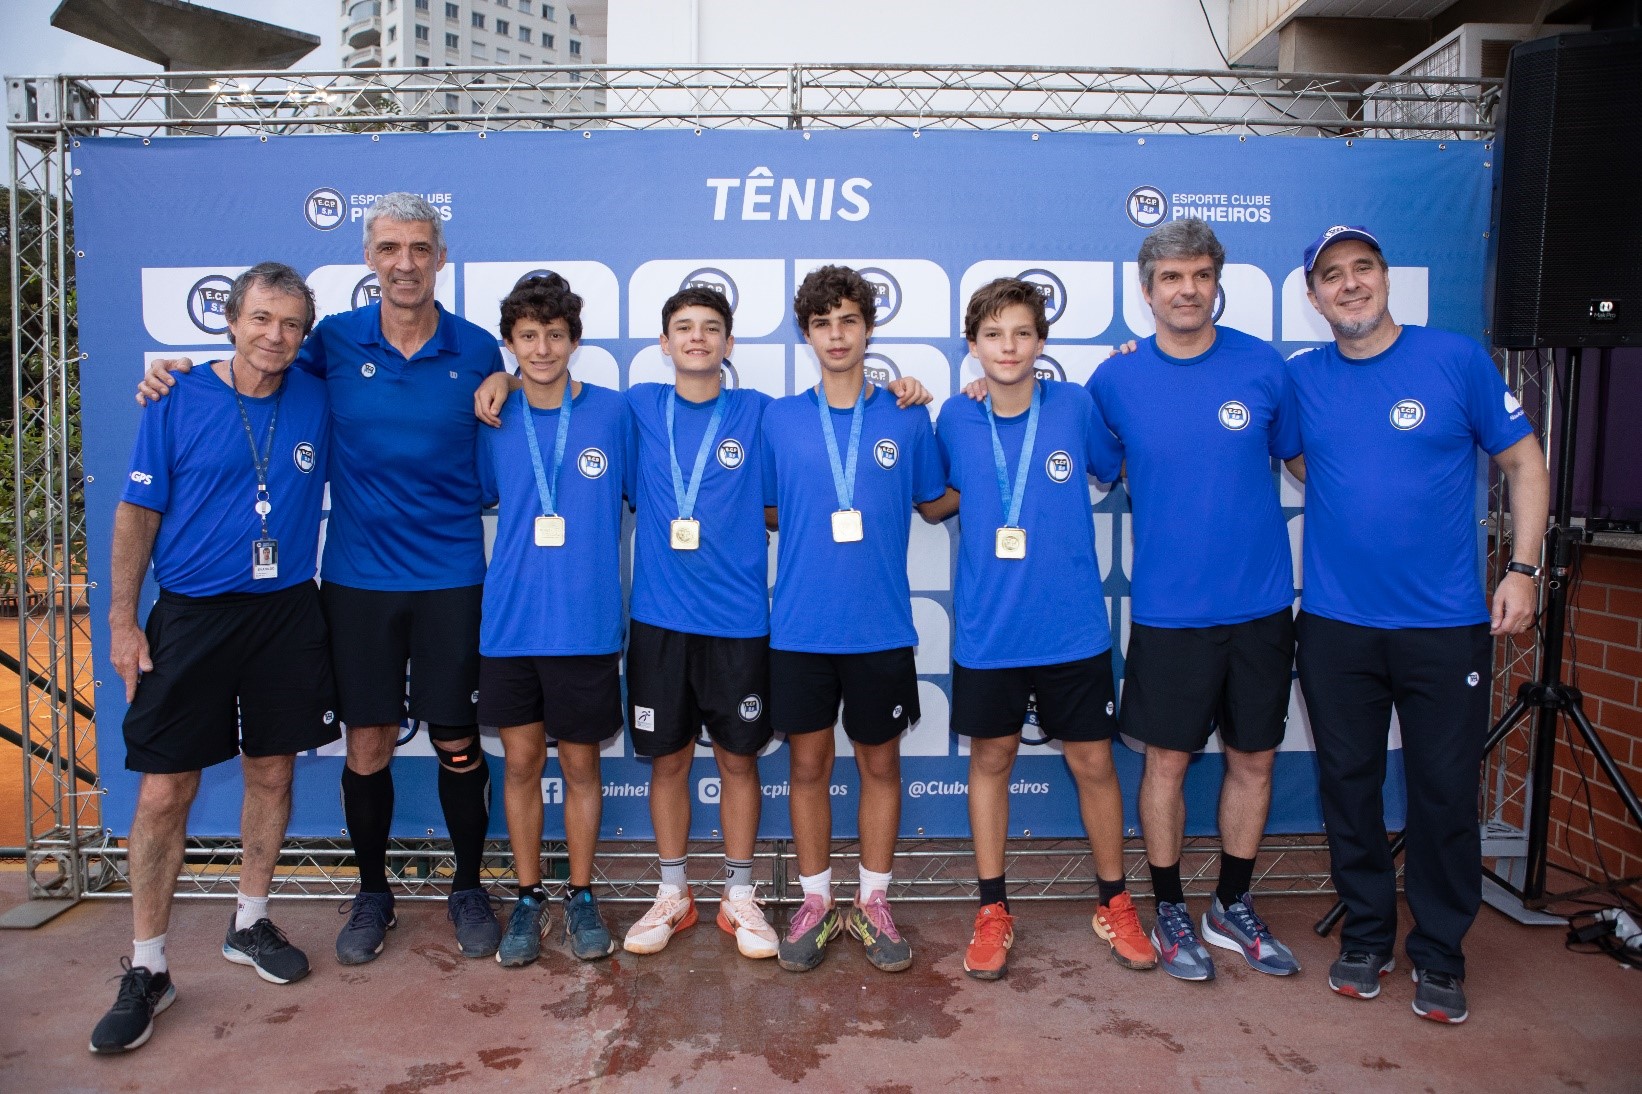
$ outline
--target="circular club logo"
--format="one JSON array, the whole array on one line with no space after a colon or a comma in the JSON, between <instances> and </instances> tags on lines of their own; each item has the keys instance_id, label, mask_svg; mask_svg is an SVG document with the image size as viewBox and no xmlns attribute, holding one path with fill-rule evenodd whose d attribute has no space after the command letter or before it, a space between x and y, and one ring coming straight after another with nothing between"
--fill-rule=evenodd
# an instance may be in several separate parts
<instances>
[{"instance_id":1,"label":"circular club logo","mask_svg":"<svg viewBox=\"0 0 1642 1094\"><path fill-rule=\"evenodd\" d=\"M881 387L901 378L901 372L893 360L881 353L869 352L864 355L863 366L866 379Z\"/></svg>"},{"instance_id":2,"label":"circular club logo","mask_svg":"<svg viewBox=\"0 0 1642 1094\"><path fill-rule=\"evenodd\" d=\"M857 270L872 288L875 303L874 326L881 327L893 320L898 313L902 300L901 288L895 278L885 270L870 267Z\"/></svg>"},{"instance_id":3,"label":"circular club logo","mask_svg":"<svg viewBox=\"0 0 1642 1094\"><path fill-rule=\"evenodd\" d=\"M1047 322L1051 325L1056 322L1063 312L1066 302L1066 292L1064 284L1055 274L1048 270L1039 268L1034 268L1023 271L1017 275L1018 279L1033 285L1038 291L1043 300Z\"/></svg>"},{"instance_id":4,"label":"circular club logo","mask_svg":"<svg viewBox=\"0 0 1642 1094\"><path fill-rule=\"evenodd\" d=\"M218 273L199 279L189 291L187 299L187 308L190 319L197 328L206 333L216 336L224 335L228 328L226 309L233 282L227 277Z\"/></svg>"},{"instance_id":5,"label":"circular club logo","mask_svg":"<svg viewBox=\"0 0 1642 1094\"><path fill-rule=\"evenodd\" d=\"M1398 402L1392 407L1389 415L1391 423L1396 429L1404 431L1413 429L1420 425L1425 416L1425 409L1419 401L1414 399L1405 399Z\"/></svg>"},{"instance_id":6,"label":"circular club logo","mask_svg":"<svg viewBox=\"0 0 1642 1094\"><path fill-rule=\"evenodd\" d=\"M1062 483L1069 481L1072 476L1073 462L1069 454L1063 450L1056 450L1046 458L1045 469L1047 475L1053 482Z\"/></svg>"},{"instance_id":7,"label":"circular club logo","mask_svg":"<svg viewBox=\"0 0 1642 1094\"><path fill-rule=\"evenodd\" d=\"M312 191L305 199L303 209L305 219L313 228L323 231L330 231L341 225L345 219L345 202L342 194L333 188L322 187Z\"/></svg>"},{"instance_id":8,"label":"circular club logo","mask_svg":"<svg viewBox=\"0 0 1642 1094\"><path fill-rule=\"evenodd\" d=\"M702 288L718 292L727 300L732 314L739 304L739 294L735 281L726 273L713 267L703 267L690 273L680 282L679 289Z\"/></svg>"},{"instance_id":9,"label":"circular club logo","mask_svg":"<svg viewBox=\"0 0 1642 1094\"><path fill-rule=\"evenodd\" d=\"M1224 312L1226 304L1226 298L1224 285L1222 284L1217 287L1217 291L1211 315L1211 322L1219 322Z\"/></svg>"},{"instance_id":10,"label":"circular club logo","mask_svg":"<svg viewBox=\"0 0 1642 1094\"><path fill-rule=\"evenodd\" d=\"M1036 695L1032 693L1028 698L1027 707L1021 733L1020 743L1024 745L1043 745L1049 743L1049 737L1042 730Z\"/></svg>"},{"instance_id":11,"label":"circular club logo","mask_svg":"<svg viewBox=\"0 0 1642 1094\"><path fill-rule=\"evenodd\" d=\"M555 271L545 268L537 268L529 271L519 277L516 281L513 287L517 289L532 279L537 278L545 278L555 275Z\"/></svg>"},{"instance_id":12,"label":"circular club logo","mask_svg":"<svg viewBox=\"0 0 1642 1094\"><path fill-rule=\"evenodd\" d=\"M1471 687L1476 687L1480 682L1481 678L1478 672L1473 671L1467 675L1466 680L1467 685Z\"/></svg>"},{"instance_id":13,"label":"circular club logo","mask_svg":"<svg viewBox=\"0 0 1642 1094\"><path fill-rule=\"evenodd\" d=\"M898 447L893 439L884 438L876 442L873 447L874 458L881 468L887 470L893 469L898 460Z\"/></svg>"},{"instance_id":14,"label":"circular club logo","mask_svg":"<svg viewBox=\"0 0 1642 1094\"><path fill-rule=\"evenodd\" d=\"M608 459L603 451L595 447L590 447L583 450L577 458L577 467L581 474L587 479L597 479L603 476L608 469Z\"/></svg>"},{"instance_id":15,"label":"circular club logo","mask_svg":"<svg viewBox=\"0 0 1642 1094\"><path fill-rule=\"evenodd\" d=\"M721 385L728 390L736 390L739 386L739 376L737 371L728 359L721 363Z\"/></svg>"},{"instance_id":16,"label":"circular club logo","mask_svg":"<svg viewBox=\"0 0 1642 1094\"><path fill-rule=\"evenodd\" d=\"M305 474L311 473L314 468L316 456L314 447L310 442L304 441L297 444L293 451L293 460L297 468Z\"/></svg>"},{"instance_id":17,"label":"circular club logo","mask_svg":"<svg viewBox=\"0 0 1642 1094\"><path fill-rule=\"evenodd\" d=\"M740 701L738 708L738 713L742 720L749 723L757 720L763 712L762 698L756 694L749 694Z\"/></svg>"},{"instance_id":18,"label":"circular club logo","mask_svg":"<svg viewBox=\"0 0 1642 1094\"><path fill-rule=\"evenodd\" d=\"M717 446L717 460L727 470L735 471L743 464L745 456L743 445L738 440L731 438L726 438Z\"/></svg>"},{"instance_id":19,"label":"circular club logo","mask_svg":"<svg viewBox=\"0 0 1642 1094\"><path fill-rule=\"evenodd\" d=\"M1149 229L1155 227L1164 220L1168 212L1168 202L1163 193L1154 186L1142 185L1132 190L1126 199L1125 210L1129 219L1137 226Z\"/></svg>"},{"instance_id":20,"label":"circular club logo","mask_svg":"<svg viewBox=\"0 0 1642 1094\"><path fill-rule=\"evenodd\" d=\"M1224 428L1234 431L1241 431L1248 426L1250 418L1248 409L1241 401L1231 400L1222 404L1218 411L1218 419Z\"/></svg>"},{"instance_id":21,"label":"circular club logo","mask_svg":"<svg viewBox=\"0 0 1642 1094\"><path fill-rule=\"evenodd\" d=\"M367 361L361 365L360 370L362 376L367 379L374 377L377 370L376 364Z\"/></svg>"},{"instance_id":22,"label":"circular club logo","mask_svg":"<svg viewBox=\"0 0 1642 1094\"><path fill-rule=\"evenodd\" d=\"M352 307L356 309L379 302L381 295L380 285L376 273L371 273L364 277L355 286L351 293Z\"/></svg>"},{"instance_id":23,"label":"circular club logo","mask_svg":"<svg viewBox=\"0 0 1642 1094\"><path fill-rule=\"evenodd\" d=\"M1054 359L1046 355L1040 355L1034 365L1034 373L1039 380L1050 381L1062 381L1066 379L1064 368Z\"/></svg>"}]
</instances>

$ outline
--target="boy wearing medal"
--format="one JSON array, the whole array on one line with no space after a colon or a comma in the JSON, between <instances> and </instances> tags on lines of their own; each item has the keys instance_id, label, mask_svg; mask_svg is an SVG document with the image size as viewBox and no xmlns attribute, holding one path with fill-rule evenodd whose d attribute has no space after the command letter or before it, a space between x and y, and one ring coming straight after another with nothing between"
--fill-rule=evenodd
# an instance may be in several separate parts
<instances>
[{"instance_id":1,"label":"boy wearing medal","mask_svg":"<svg viewBox=\"0 0 1642 1094\"><path fill-rule=\"evenodd\" d=\"M576 957L589 961L607 956L616 948L590 887L602 805L600 743L621 729L620 658L623 624L619 555L623 496L633 494L629 453L631 423L626 401L619 393L571 380L568 366L581 338L581 299L558 274L523 281L501 304L501 335L518 362L522 386L502 407L500 428L483 434L478 461L485 494L498 500L499 521L485 584L480 642L480 722L498 726L505 754L505 804L520 893L496 956L507 967L533 962L549 923L546 892L541 884L542 776L549 737L556 741L565 785L565 824L570 864L563 933Z\"/></svg>"},{"instance_id":2,"label":"boy wearing medal","mask_svg":"<svg viewBox=\"0 0 1642 1094\"><path fill-rule=\"evenodd\" d=\"M1109 743L1117 731L1110 634L1094 543L1086 475L1114 482L1122 464L1115 440L1095 418L1091 398L1079 386L1039 379L1034 368L1049 330L1041 294L1031 283L1005 277L984 285L971 296L965 316L965 339L985 374L985 399L956 395L942 407L936 433L949 484L959 492L962 532L955 595L956 627L952 689L952 728L971 739L968 804L981 902L963 967L971 977L991 980L1004 976L1013 935L1004 875L1011 775L1029 705L1034 701L1043 733L1060 742L1075 782L1100 886L1094 926L1121 965L1147 970L1156 963L1124 883L1122 798ZM1094 604L1091 611L1067 611L1068 604Z\"/></svg>"}]
</instances>

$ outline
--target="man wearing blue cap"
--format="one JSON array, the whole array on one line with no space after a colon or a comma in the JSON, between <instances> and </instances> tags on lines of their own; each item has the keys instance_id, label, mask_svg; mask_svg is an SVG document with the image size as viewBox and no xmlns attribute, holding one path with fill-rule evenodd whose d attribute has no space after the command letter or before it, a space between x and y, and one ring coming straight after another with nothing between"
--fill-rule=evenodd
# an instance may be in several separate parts
<instances>
[{"instance_id":1,"label":"man wearing blue cap","mask_svg":"<svg viewBox=\"0 0 1642 1094\"><path fill-rule=\"evenodd\" d=\"M1320 793L1335 886L1349 910L1328 985L1341 995L1368 1000L1379 994L1379 978L1392 970L1396 925L1395 866L1387 846L1381 796L1390 716L1395 708L1402 730L1407 798L1405 889L1415 924L1405 944L1416 984L1413 1011L1436 1022L1457 1023L1468 1017L1461 943L1480 905L1479 775L1489 711L1490 636L1522 633L1534 622L1538 555L1547 520L1548 476L1533 429L1484 348L1465 336L1395 322L1388 310L1390 275L1379 241L1363 227L1336 225L1323 233L1303 255L1309 300L1333 329L1335 342L1297 354L1290 363L1304 451L1302 473L1307 489L1298 667L1317 749ZM1513 521L1513 558L1488 607L1476 553L1476 448L1490 455L1508 483Z\"/></svg>"}]
</instances>

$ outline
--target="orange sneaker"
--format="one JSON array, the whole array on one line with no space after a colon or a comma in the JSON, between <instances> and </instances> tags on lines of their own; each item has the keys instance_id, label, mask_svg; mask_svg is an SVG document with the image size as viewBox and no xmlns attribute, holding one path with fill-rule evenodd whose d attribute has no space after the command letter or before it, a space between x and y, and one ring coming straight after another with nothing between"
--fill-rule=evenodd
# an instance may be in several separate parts
<instances>
[{"instance_id":1,"label":"orange sneaker","mask_svg":"<svg viewBox=\"0 0 1642 1094\"><path fill-rule=\"evenodd\" d=\"M1120 964L1133 970L1149 970L1156 966L1156 954L1140 923L1138 913L1129 894L1125 891L1115 896L1110 904L1099 905L1092 921L1094 931L1109 944L1113 958Z\"/></svg>"},{"instance_id":2,"label":"orange sneaker","mask_svg":"<svg viewBox=\"0 0 1642 1094\"><path fill-rule=\"evenodd\" d=\"M1002 902L984 905L976 914L973 937L965 952L964 970L972 978L983 980L1000 980L1007 972L1007 957L1013 941L1013 919Z\"/></svg>"}]
</instances>

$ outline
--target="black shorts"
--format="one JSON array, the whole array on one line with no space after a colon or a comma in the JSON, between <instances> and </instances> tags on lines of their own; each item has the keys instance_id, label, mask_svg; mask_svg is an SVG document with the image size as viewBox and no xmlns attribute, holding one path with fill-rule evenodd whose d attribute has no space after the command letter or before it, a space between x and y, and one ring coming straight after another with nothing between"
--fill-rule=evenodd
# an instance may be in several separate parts
<instances>
[{"instance_id":1,"label":"black shorts","mask_svg":"<svg viewBox=\"0 0 1642 1094\"><path fill-rule=\"evenodd\" d=\"M402 592L365 590L324 582L320 595L330 629L341 719L349 725L398 725L407 717L428 722L433 739L440 739L440 727L461 729L475 724L479 685L478 642L483 586L479 585L449 589Z\"/></svg>"},{"instance_id":2,"label":"black shorts","mask_svg":"<svg viewBox=\"0 0 1642 1094\"><path fill-rule=\"evenodd\" d=\"M1295 629L1291 611L1286 607L1268 616L1236 624L1193 628L1161 628L1135 623L1131 627L1119 724L1122 733L1148 745L1187 753L1201 749L1218 726L1223 744L1246 753L1273 750L1283 741L1293 680Z\"/></svg>"},{"instance_id":3,"label":"black shorts","mask_svg":"<svg viewBox=\"0 0 1642 1094\"><path fill-rule=\"evenodd\" d=\"M1117 732L1111 650L1089 658L1045 666L976 669L953 664L951 729L961 735L979 738L998 738L1021 733L1029 715L1034 714L1044 738L1074 742L1110 740Z\"/></svg>"},{"instance_id":4,"label":"black shorts","mask_svg":"<svg viewBox=\"0 0 1642 1094\"><path fill-rule=\"evenodd\" d=\"M790 736L831 729L838 719L840 699L843 703L843 727L851 741L869 747L893 740L921 717L913 647L905 647L878 652L855 654L819 654L771 649L770 654L772 724L776 730Z\"/></svg>"},{"instance_id":5,"label":"black shorts","mask_svg":"<svg viewBox=\"0 0 1642 1094\"><path fill-rule=\"evenodd\" d=\"M597 745L621 730L623 723L619 652L599 655L481 657L479 719L485 725L503 728L543 722L548 739Z\"/></svg>"},{"instance_id":6,"label":"black shorts","mask_svg":"<svg viewBox=\"0 0 1642 1094\"><path fill-rule=\"evenodd\" d=\"M154 669L143 674L123 725L128 770L152 773L178 773L200 770L243 754L254 757L288 755L330 744L340 736L326 626L314 582L308 581L271 593L241 593L195 598L163 592L148 617L145 629Z\"/></svg>"},{"instance_id":7,"label":"black shorts","mask_svg":"<svg viewBox=\"0 0 1642 1094\"><path fill-rule=\"evenodd\" d=\"M635 754L648 757L668 756L692 744L703 724L712 742L735 755L756 755L772 737L768 707L769 683L769 650L767 637L733 638L684 633L633 620L630 624L627 657L629 721Z\"/></svg>"}]
</instances>

